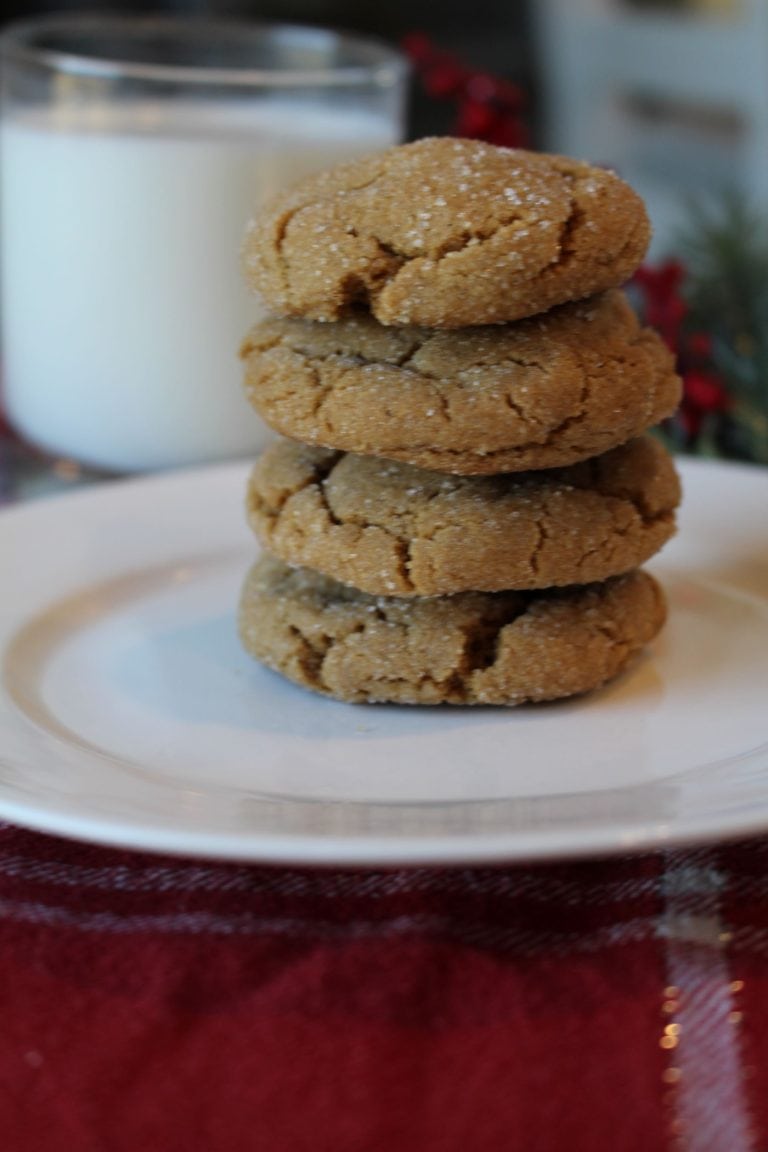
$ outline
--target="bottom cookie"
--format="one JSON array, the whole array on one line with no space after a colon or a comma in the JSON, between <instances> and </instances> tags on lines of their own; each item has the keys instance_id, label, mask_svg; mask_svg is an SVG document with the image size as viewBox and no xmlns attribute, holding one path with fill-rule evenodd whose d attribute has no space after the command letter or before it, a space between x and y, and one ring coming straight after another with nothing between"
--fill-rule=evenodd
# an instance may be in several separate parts
<instances>
[{"instance_id":1,"label":"bottom cookie","mask_svg":"<svg viewBox=\"0 0 768 1152\"><path fill-rule=\"evenodd\" d=\"M463 593L448 597L404 598L370 596L303 568L291 568L271 556L263 556L250 570L242 593L239 624L242 643L251 656L306 688L350 702L390 702L402 704L507 705L556 699L593 690L618 673L658 633L667 614L662 591L652 576L639 570L598 584L534 592Z\"/></svg>"}]
</instances>

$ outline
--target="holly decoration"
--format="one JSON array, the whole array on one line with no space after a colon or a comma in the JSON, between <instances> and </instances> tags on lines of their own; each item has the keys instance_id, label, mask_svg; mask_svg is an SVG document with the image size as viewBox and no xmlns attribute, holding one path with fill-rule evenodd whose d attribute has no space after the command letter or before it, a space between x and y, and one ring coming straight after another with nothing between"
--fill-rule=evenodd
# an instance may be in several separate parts
<instances>
[{"instance_id":1,"label":"holly decoration","mask_svg":"<svg viewBox=\"0 0 768 1152\"><path fill-rule=\"evenodd\" d=\"M716 455L768 464L768 222L750 209L743 199L731 195L713 209L692 208L689 228L676 245L680 258L641 268L631 283L644 321L658 330L674 354L685 387L679 413L663 426L662 432L677 449L704 455Z\"/></svg>"},{"instance_id":2,"label":"holly decoration","mask_svg":"<svg viewBox=\"0 0 768 1152\"><path fill-rule=\"evenodd\" d=\"M680 260L670 259L656 267L647 265L640 268L633 279L633 286L639 299L638 308L646 324L656 329L675 357L677 370L683 379L683 399L676 415L664 425L663 432L677 449L692 451L714 440L718 417L730 409L731 401L722 378L714 368L712 339L708 333L691 327L690 307L683 294L687 276L686 268Z\"/></svg>"},{"instance_id":3,"label":"holly decoration","mask_svg":"<svg viewBox=\"0 0 768 1152\"><path fill-rule=\"evenodd\" d=\"M481 139L493 144L509 147L527 147L529 139L527 128L524 120L525 96L522 88L511 82L482 71L474 71L466 66L453 54L438 48L422 33L412 33L404 38L403 48L411 60L427 94L436 100L452 102L455 107L455 118L452 130L455 135L467 138Z\"/></svg>"}]
</instances>

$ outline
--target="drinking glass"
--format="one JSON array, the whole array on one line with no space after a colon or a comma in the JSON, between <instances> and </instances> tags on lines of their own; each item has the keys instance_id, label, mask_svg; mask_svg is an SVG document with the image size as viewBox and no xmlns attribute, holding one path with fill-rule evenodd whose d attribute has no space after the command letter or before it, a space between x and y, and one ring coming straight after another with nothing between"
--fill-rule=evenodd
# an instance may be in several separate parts
<instances>
[{"instance_id":1,"label":"drinking glass","mask_svg":"<svg viewBox=\"0 0 768 1152\"><path fill-rule=\"evenodd\" d=\"M9 26L0 39L2 106L0 129L3 395L6 415L21 435L45 450L97 468L124 471L164 468L250 454L259 448L267 432L242 397L237 350L259 307L242 285L238 255L247 222L264 198L312 171L391 145L401 138L407 70L403 58L391 48L364 38L315 28L175 17L69 16L38 18Z\"/></svg>"}]
</instances>

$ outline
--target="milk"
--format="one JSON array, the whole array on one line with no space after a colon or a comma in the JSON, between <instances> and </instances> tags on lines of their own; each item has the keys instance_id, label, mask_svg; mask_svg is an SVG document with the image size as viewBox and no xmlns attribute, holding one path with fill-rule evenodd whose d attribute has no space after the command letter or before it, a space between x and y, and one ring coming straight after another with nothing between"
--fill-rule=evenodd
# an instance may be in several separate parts
<instances>
[{"instance_id":1,"label":"milk","mask_svg":"<svg viewBox=\"0 0 768 1152\"><path fill-rule=\"evenodd\" d=\"M333 110L284 102L253 104L188 103L165 112L159 102L16 114L0 128L1 164L4 404L15 428L39 446L90 465L118 470L152 469L253 453L265 438L265 429L243 398L237 348L260 309L241 284L239 252L247 220L266 196L312 171L395 142L397 128L388 117L351 109Z\"/></svg>"}]
</instances>

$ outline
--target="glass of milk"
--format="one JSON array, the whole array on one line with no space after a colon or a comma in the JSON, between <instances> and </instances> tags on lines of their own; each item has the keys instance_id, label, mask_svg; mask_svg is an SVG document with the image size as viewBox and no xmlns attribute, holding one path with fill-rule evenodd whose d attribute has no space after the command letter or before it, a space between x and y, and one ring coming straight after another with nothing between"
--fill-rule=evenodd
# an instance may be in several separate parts
<instances>
[{"instance_id":1,"label":"glass of milk","mask_svg":"<svg viewBox=\"0 0 768 1152\"><path fill-rule=\"evenodd\" d=\"M254 454L268 434L242 396L237 348L260 307L242 286L238 257L247 221L265 197L316 170L391 145L401 138L407 66L397 53L379 43L319 29L181 17L50 16L9 26L0 39L2 106L0 136L3 405L19 434L46 451L98 468L121 472L165 468Z\"/></svg>"}]
</instances>

